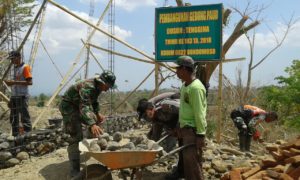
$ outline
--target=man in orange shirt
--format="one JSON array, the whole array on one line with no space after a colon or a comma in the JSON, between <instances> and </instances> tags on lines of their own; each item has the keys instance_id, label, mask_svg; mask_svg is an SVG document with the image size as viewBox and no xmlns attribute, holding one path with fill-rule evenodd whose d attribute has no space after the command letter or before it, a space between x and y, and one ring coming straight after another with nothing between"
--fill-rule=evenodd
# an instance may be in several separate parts
<instances>
[{"instance_id":1,"label":"man in orange shirt","mask_svg":"<svg viewBox=\"0 0 300 180\"><path fill-rule=\"evenodd\" d=\"M9 55L8 59L10 59L15 66L14 67L14 75L13 80L5 80L5 83L12 88L12 94L10 99L9 106L11 111L10 116L10 120L12 127L12 136L16 136L20 135L19 118L19 114L21 114L21 122L23 127L24 133L29 132L33 129L32 128L30 117L28 109L28 103L29 95L28 86L33 84L32 83L32 77L31 70L30 66L22 62L20 52L14 51L13 51L9 53Z\"/></svg>"},{"instance_id":2,"label":"man in orange shirt","mask_svg":"<svg viewBox=\"0 0 300 180\"><path fill-rule=\"evenodd\" d=\"M244 105L234 109L231 113L231 119L233 120L234 124L238 129L239 131L238 135L239 135L240 150L243 151L250 151L251 142L251 138L252 136L254 140L258 140L260 135L258 131L256 130L256 126L263 121L268 122L266 123L272 122L278 119L278 116L276 112L272 112L272 111L268 112L262 109L255 106L248 105Z\"/></svg>"}]
</instances>

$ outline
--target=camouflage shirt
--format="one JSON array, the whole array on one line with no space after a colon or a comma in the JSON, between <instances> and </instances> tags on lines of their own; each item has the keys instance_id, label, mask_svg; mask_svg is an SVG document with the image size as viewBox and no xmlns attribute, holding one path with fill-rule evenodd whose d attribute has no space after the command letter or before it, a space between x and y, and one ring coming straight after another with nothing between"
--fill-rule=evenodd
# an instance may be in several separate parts
<instances>
[{"instance_id":1,"label":"camouflage shirt","mask_svg":"<svg viewBox=\"0 0 300 180\"><path fill-rule=\"evenodd\" d=\"M153 122L161 124L167 128L171 128L171 129L175 128L178 122L179 112L179 107L173 104L169 104L168 102L162 102L156 109ZM168 100L169 102L173 101L177 102L174 100Z\"/></svg>"},{"instance_id":2,"label":"camouflage shirt","mask_svg":"<svg viewBox=\"0 0 300 180\"><path fill-rule=\"evenodd\" d=\"M68 113L72 114L72 109L74 109L79 112L80 120L81 118L82 123L89 125L95 124L96 120L96 115L99 111L100 110L98 102L98 96L100 95L101 91L95 83L94 79L90 79L82 81L81 81L71 86L65 93L62 101L60 107L61 113L62 111L63 116L68 116ZM69 119L64 117L65 121Z\"/></svg>"},{"instance_id":3,"label":"camouflage shirt","mask_svg":"<svg viewBox=\"0 0 300 180\"><path fill-rule=\"evenodd\" d=\"M178 122L179 110L179 100L177 96L178 94L174 92L165 92L167 93L163 93L151 99L149 99L149 102L152 102L154 105L156 110L155 113L153 121L154 123L158 123L161 124L167 128L175 128Z\"/></svg>"}]
</instances>

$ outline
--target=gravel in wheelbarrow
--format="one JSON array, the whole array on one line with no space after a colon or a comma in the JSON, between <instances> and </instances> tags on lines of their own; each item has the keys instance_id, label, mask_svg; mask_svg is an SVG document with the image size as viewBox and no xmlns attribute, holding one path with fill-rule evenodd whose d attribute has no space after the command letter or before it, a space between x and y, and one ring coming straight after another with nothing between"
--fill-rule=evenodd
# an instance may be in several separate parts
<instances>
[{"instance_id":1,"label":"gravel in wheelbarrow","mask_svg":"<svg viewBox=\"0 0 300 180\"><path fill-rule=\"evenodd\" d=\"M98 139L96 138L94 139L86 139L85 141L81 141L79 144L79 150L83 152L88 156L92 157L107 167L112 170L119 169L130 168L146 166L151 164L158 158L161 153L160 152L164 149L161 147L159 147L154 150L129 150L107 151L108 150L100 151L91 151L89 148L88 144Z\"/></svg>"}]
</instances>

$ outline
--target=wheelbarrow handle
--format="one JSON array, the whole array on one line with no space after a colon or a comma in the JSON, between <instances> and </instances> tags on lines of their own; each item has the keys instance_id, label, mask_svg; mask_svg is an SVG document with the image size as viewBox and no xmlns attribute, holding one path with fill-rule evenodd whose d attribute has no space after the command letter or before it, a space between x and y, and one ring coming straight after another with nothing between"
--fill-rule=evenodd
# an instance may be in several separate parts
<instances>
[{"instance_id":1,"label":"wheelbarrow handle","mask_svg":"<svg viewBox=\"0 0 300 180\"><path fill-rule=\"evenodd\" d=\"M154 161L153 162L152 164L156 163L164 159L169 156L178 152L184 149L185 148L192 146L193 146L196 144L194 143L190 144L189 144L182 146L181 146L173 150L166 154L167 155L162 156Z\"/></svg>"}]
</instances>

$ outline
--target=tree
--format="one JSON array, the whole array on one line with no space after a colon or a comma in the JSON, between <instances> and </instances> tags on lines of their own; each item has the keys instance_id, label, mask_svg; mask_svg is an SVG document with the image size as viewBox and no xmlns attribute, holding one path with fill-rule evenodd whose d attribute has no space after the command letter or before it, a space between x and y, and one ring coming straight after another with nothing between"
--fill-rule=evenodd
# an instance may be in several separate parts
<instances>
[{"instance_id":1,"label":"tree","mask_svg":"<svg viewBox=\"0 0 300 180\"><path fill-rule=\"evenodd\" d=\"M276 110L282 117L283 123L289 127L292 127L296 129L300 130L300 60L294 60L292 65L284 70L288 73L288 77L280 76L275 78L278 82L280 86L271 86L265 87L260 90L260 104L270 109Z\"/></svg>"},{"instance_id":2,"label":"tree","mask_svg":"<svg viewBox=\"0 0 300 180\"><path fill-rule=\"evenodd\" d=\"M47 101L47 96L43 93L41 93L38 98L37 106L40 107L44 107L45 103L46 99Z\"/></svg>"},{"instance_id":3,"label":"tree","mask_svg":"<svg viewBox=\"0 0 300 180\"><path fill-rule=\"evenodd\" d=\"M32 0L0 0L0 49L16 49L17 45L19 44L15 43L19 41L18 37L18 33L25 27L31 24L32 20L31 19L33 13L32 11L35 6L34 2L36 1Z\"/></svg>"}]
</instances>

